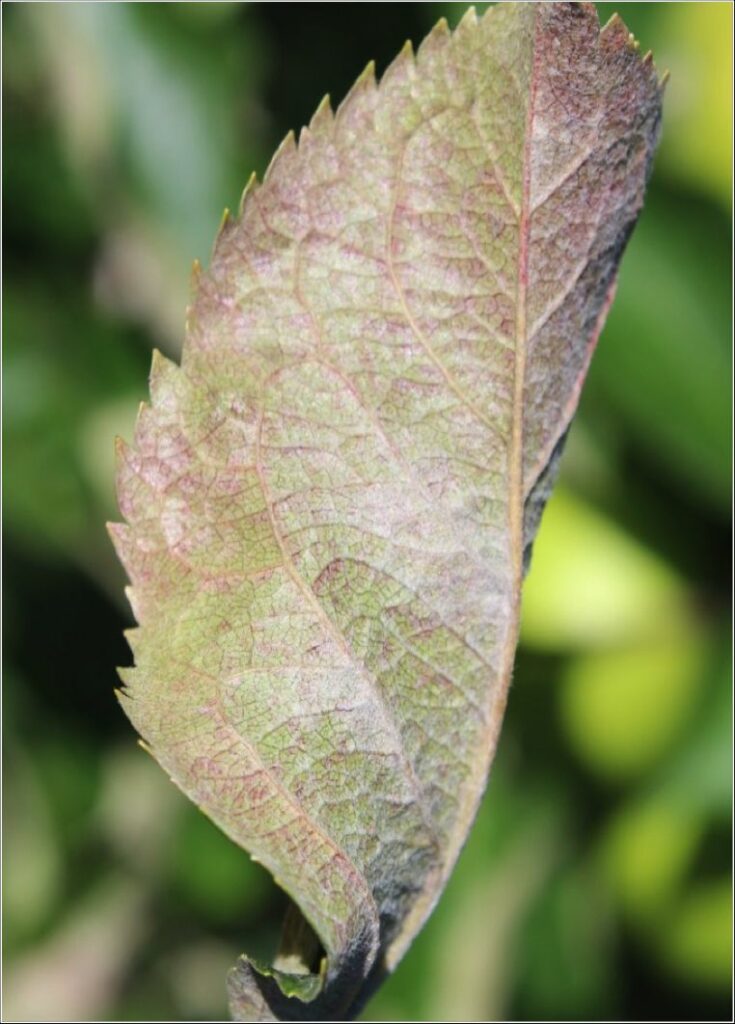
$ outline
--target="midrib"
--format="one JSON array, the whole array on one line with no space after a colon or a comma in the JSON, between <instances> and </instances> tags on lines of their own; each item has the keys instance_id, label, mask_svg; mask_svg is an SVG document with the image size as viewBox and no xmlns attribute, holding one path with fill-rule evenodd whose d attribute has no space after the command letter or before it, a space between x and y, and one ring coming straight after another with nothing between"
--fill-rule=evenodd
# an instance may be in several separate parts
<instances>
[{"instance_id":1,"label":"midrib","mask_svg":"<svg viewBox=\"0 0 735 1024\"><path fill-rule=\"evenodd\" d=\"M519 224L519 240L517 274L517 298L512 425L508 456L509 501L508 505L510 612L497 683L491 694L490 717L487 729L480 741L473 773L467 780L462 802L447 849L443 865L442 881L446 880L451 872L476 811L487 778L488 766L494 752L506 703L519 632L521 587L523 575L523 401L527 336L526 306L528 278L528 248L531 212L530 200L531 182L531 145L535 110L538 58L536 41L538 20L538 6L533 4L534 18L532 30L532 60L522 166L522 191ZM400 960L403 953L438 897L441 885L436 891L423 893L413 906L399 934L386 952L386 964L389 970Z\"/></svg>"}]
</instances>

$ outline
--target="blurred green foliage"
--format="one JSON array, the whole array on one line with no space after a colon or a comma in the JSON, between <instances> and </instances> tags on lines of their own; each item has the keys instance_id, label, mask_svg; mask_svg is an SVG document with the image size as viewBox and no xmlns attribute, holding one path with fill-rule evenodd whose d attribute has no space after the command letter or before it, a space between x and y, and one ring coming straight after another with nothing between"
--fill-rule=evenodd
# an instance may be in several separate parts
<instances>
[{"instance_id":1,"label":"blurred green foliage","mask_svg":"<svg viewBox=\"0 0 735 1024\"><path fill-rule=\"evenodd\" d=\"M115 516L112 438L131 431L154 344L176 356L181 342L191 260L206 259L224 206L234 207L252 168L261 172L283 133L306 122L325 90L338 100L370 57L383 68L408 36L418 41L439 15L458 20L462 4L76 4L14 4L4 9L4 116L5 742L5 1011L8 1019L219 1019L224 1015L224 971L242 949L266 957L276 941L284 900L269 878L180 795L136 743L113 699L114 666L130 659L120 632L131 620L122 598L124 582L105 535L104 520ZM731 981L731 693L729 580L732 8L729 3L625 3L621 14L661 69L669 68L663 140L646 208L624 260L618 292L568 446L561 484L543 522L527 587L522 640L503 738L486 801L447 892L405 961L366 1011L372 1019L726 1019ZM616 5L599 4L603 21Z\"/></svg>"}]
</instances>

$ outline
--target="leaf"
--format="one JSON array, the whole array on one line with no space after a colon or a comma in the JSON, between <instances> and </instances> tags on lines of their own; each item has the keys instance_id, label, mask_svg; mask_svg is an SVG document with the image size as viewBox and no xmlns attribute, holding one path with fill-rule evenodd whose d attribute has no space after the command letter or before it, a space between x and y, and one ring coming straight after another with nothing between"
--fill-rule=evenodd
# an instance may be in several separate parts
<instances>
[{"instance_id":1,"label":"leaf","mask_svg":"<svg viewBox=\"0 0 735 1024\"><path fill-rule=\"evenodd\" d=\"M471 9L452 35L441 21L414 56L408 43L377 85L370 64L334 116L326 99L298 142L287 136L262 182L247 187L238 221L224 220L208 273L198 275L180 370L156 354L151 374L151 406L141 409L133 448L120 447L118 490L126 525L112 531L132 582L130 599L140 627L130 633L136 668L123 671L122 706L168 774L229 836L265 865L293 900L280 953L270 968L241 959L230 978L231 1007L236 1020L341 1019L355 1015L383 975L394 968L437 900L473 820L497 741L516 646L522 575L557 458L613 290L618 260L640 209L660 119L661 85L618 18L600 32L590 4L501 4L478 21Z\"/></svg>"}]
</instances>

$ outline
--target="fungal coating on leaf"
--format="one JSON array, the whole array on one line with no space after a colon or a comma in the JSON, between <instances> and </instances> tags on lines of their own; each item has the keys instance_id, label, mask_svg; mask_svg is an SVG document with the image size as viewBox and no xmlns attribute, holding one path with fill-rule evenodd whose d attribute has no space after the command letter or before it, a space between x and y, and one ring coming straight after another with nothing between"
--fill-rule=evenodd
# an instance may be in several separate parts
<instances>
[{"instance_id":1,"label":"fungal coating on leaf","mask_svg":"<svg viewBox=\"0 0 735 1024\"><path fill-rule=\"evenodd\" d=\"M377 82L370 64L334 114L326 97L297 141L288 134L261 183L248 182L237 219L223 218L209 270L195 271L181 368L154 355L150 404L140 412L133 446L119 448L118 493L125 524L110 528L132 583L129 592L138 627L129 634L136 667L123 671L122 706L162 767L224 832L267 867L301 910L294 930L272 968L241 959L229 978L232 1013L240 1020L348 1019L399 959L437 900L472 822L496 745L516 647L523 566L612 293L619 259L639 212L659 129L662 88L650 59L642 59L617 17L600 32L593 4L498 4L478 20L471 9L453 33L441 21L414 54L407 45Z\"/></svg>"}]
</instances>

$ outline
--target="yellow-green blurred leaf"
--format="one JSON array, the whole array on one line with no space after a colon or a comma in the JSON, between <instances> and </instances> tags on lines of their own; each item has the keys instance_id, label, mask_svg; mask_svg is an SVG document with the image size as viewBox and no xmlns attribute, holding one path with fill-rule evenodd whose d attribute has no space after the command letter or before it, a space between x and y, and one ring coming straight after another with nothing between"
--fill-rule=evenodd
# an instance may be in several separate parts
<instances>
[{"instance_id":1,"label":"yellow-green blurred leaf","mask_svg":"<svg viewBox=\"0 0 735 1024\"><path fill-rule=\"evenodd\" d=\"M628 802L612 819L603 837L600 853L604 873L613 892L626 914L634 921L644 925L659 920L661 914L677 893L696 852L702 833L702 825L699 817L683 814L676 804L660 800Z\"/></svg>"},{"instance_id":2,"label":"yellow-green blurred leaf","mask_svg":"<svg viewBox=\"0 0 735 1024\"><path fill-rule=\"evenodd\" d=\"M7 790L3 813L3 934L6 952L11 951L43 926L55 909L62 884L62 869L59 836L55 830L48 795L40 785L27 754L16 750L11 761L13 786Z\"/></svg>"},{"instance_id":3,"label":"yellow-green blurred leaf","mask_svg":"<svg viewBox=\"0 0 735 1024\"><path fill-rule=\"evenodd\" d=\"M732 928L732 883L729 877L716 880L699 884L684 897L671 916L660 936L662 957L675 975L712 988L728 991L732 980L733 933Z\"/></svg>"},{"instance_id":4,"label":"yellow-green blurred leaf","mask_svg":"<svg viewBox=\"0 0 735 1024\"><path fill-rule=\"evenodd\" d=\"M561 718L568 740L577 754L595 773L615 781L633 778L653 765L680 735L700 694L705 677L706 661L705 650L697 633L681 628L678 635L629 648L591 653L574 659L566 670L559 693Z\"/></svg>"},{"instance_id":5,"label":"yellow-green blurred leaf","mask_svg":"<svg viewBox=\"0 0 735 1024\"><path fill-rule=\"evenodd\" d=\"M732 195L732 49L733 9L730 3L689 3L668 4L667 16L662 25L662 39L657 45L662 68L668 65L671 72L667 93L665 129L661 155L662 169L674 178L708 192L729 209Z\"/></svg>"},{"instance_id":6,"label":"yellow-green blurred leaf","mask_svg":"<svg viewBox=\"0 0 735 1024\"><path fill-rule=\"evenodd\" d=\"M521 637L525 645L544 649L589 648L634 641L670 629L672 623L681 620L685 607L685 592L681 581L667 565L603 515L576 497L559 488L545 513L535 545L531 569L525 585Z\"/></svg>"}]
</instances>

